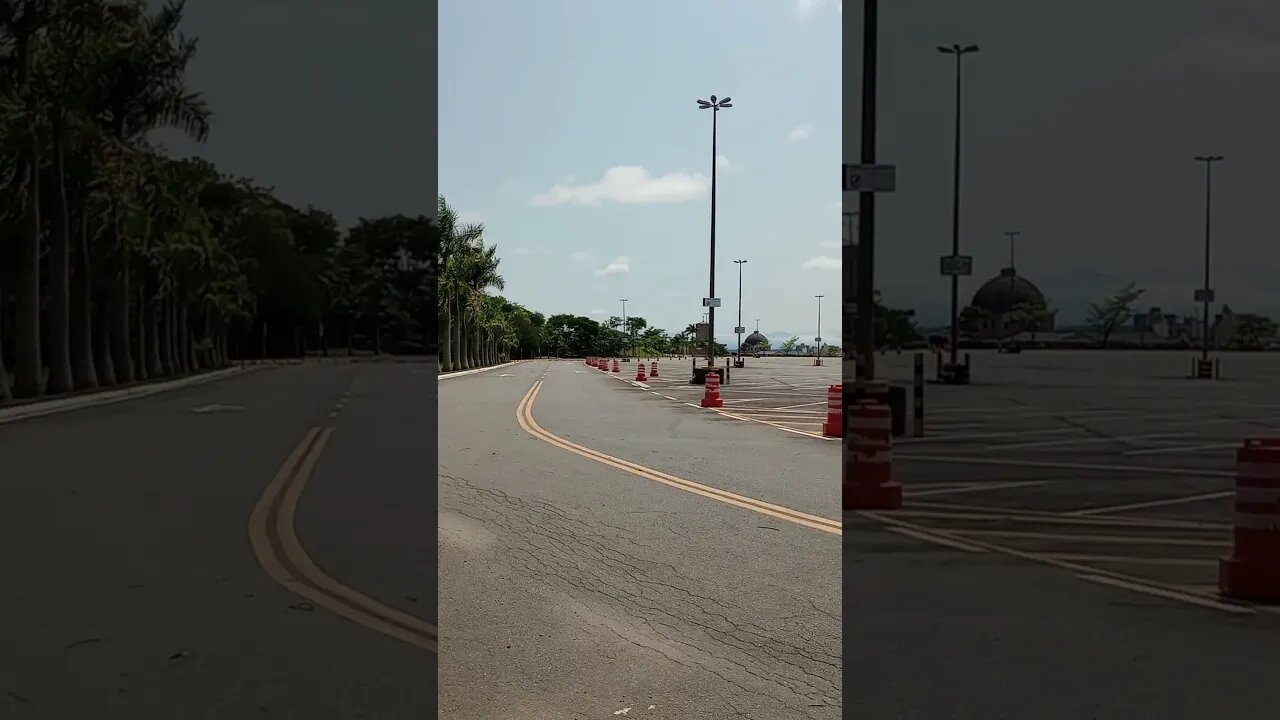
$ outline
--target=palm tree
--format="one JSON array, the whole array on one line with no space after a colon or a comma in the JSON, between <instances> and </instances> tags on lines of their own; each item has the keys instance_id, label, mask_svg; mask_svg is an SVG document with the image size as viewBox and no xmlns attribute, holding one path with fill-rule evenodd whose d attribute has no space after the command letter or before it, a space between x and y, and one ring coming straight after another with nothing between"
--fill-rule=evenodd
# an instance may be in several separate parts
<instances>
[{"instance_id":1,"label":"palm tree","mask_svg":"<svg viewBox=\"0 0 1280 720\"><path fill-rule=\"evenodd\" d=\"M481 242L484 230L482 224L461 224L455 210L449 206L441 194L437 199L437 231L439 235L440 257L437 263L437 297L439 312L442 316L440 344L441 372L462 369L459 359L459 334L462 318L459 310L464 292L464 284L459 274L460 266L456 260L468 250Z\"/></svg>"}]
</instances>

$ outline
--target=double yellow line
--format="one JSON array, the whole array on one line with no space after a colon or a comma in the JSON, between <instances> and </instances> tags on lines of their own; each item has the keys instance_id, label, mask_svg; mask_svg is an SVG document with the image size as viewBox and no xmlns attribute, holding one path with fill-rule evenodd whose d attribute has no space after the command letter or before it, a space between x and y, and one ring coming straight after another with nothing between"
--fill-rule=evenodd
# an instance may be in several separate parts
<instances>
[{"instance_id":1,"label":"double yellow line","mask_svg":"<svg viewBox=\"0 0 1280 720\"><path fill-rule=\"evenodd\" d=\"M296 509L306 483L334 429L312 427L279 470L252 511L248 528L249 539L257 560L270 577L288 590L321 607L367 628L432 652L437 652L437 626L387 606L339 583L320 570L307 554L295 532Z\"/></svg>"},{"instance_id":2,"label":"double yellow line","mask_svg":"<svg viewBox=\"0 0 1280 720\"><path fill-rule=\"evenodd\" d=\"M809 514L684 479L624 460L574 443L549 432L537 424L532 415L532 407L543 383L539 380L535 382L518 405L516 414L518 422L523 429L535 437L564 450L640 477L714 500L809 528L837 535L841 534L841 521Z\"/></svg>"}]
</instances>

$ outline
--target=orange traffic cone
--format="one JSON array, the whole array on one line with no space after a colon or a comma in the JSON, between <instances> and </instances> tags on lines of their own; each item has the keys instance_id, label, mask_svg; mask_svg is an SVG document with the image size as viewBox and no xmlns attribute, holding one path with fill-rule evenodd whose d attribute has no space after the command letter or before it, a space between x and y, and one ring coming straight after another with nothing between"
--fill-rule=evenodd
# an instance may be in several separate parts
<instances>
[{"instance_id":1,"label":"orange traffic cone","mask_svg":"<svg viewBox=\"0 0 1280 720\"><path fill-rule=\"evenodd\" d=\"M645 363L642 361L637 361L637 373L635 379L638 382L646 382Z\"/></svg>"},{"instance_id":2,"label":"orange traffic cone","mask_svg":"<svg viewBox=\"0 0 1280 720\"><path fill-rule=\"evenodd\" d=\"M656 360L651 362L651 368L650 377L655 378L659 377L658 367L658 363Z\"/></svg>"},{"instance_id":3,"label":"orange traffic cone","mask_svg":"<svg viewBox=\"0 0 1280 720\"><path fill-rule=\"evenodd\" d=\"M708 372L705 376L705 394L701 401L701 407L706 408L719 408L724 405L719 393L720 377L718 372Z\"/></svg>"},{"instance_id":4,"label":"orange traffic cone","mask_svg":"<svg viewBox=\"0 0 1280 720\"><path fill-rule=\"evenodd\" d=\"M617 358L613 359L612 372L615 373L620 373L620 362Z\"/></svg>"},{"instance_id":5,"label":"orange traffic cone","mask_svg":"<svg viewBox=\"0 0 1280 720\"><path fill-rule=\"evenodd\" d=\"M827 419L823 426L823 435L829 437L841 437L843 433L843 419L842 384L829 385L827 406L828 412Z\"/></svg>"}]
</instances>

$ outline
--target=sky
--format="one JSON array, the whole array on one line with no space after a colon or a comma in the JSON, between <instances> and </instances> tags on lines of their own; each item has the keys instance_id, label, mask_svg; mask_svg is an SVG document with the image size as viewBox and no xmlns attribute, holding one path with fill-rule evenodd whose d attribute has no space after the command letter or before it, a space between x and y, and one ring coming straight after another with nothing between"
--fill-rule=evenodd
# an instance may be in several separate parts
<instances>
[{"instance_id":1,"label":"sky","mask_svg":"<svg viewBox=\"0 0 1280 720\"><path fill-rule=\"evenodd\" d=\"M280 198L297 206L313 205L330 211L347 227L359 218L396 214L428 214L434 210L435 141L430 131L434 104L423 75L431 73L435 31L432 3L385 0L364 4L338 0L188 0L182 30L198 39L198 51L188 71L188 87L201 93L214 114L209 141L199 146L169 131L154 136L175 155L201 154L229 173L251 177L275 189Z\"/></svg>"},{"instance_id":2,"label":"sky","mask_svg":"<svg viewBox=\"0 0 1280 720\"><path fill-rule=\"evenodd\" d=\"M1218 299L1237 312L1259 312L1280 318L1277 163L1280 159L1280 4L1263 0L1163 0L1159 3L1082 1L1070 3L1026 2L1022 0L898 0L880 3L879 161L898 165L896 193L877 198L877 285L890 305L915 308L924 323L946 323L950 283L938 275L938 257L950 251L955 58L937 53L935 45L978 44L981 51L964 57L961 253L974 256L974 275L961 282L961 304L1008 261L1007 231L1019 231L1016 270L1042 288L1063 322L1079 322L1090 303L1133 281L1147 290L1138 309L1159 306L1167 312L1192 313L1194 289L1203 285L1205 170L1193 155L1224 155L1213 171L1212 281ZM853 2L845 14L845 42L854 57L861 57L861 2ZM855 60L846 79L851 118L845 130L857 138L861 64ZM857 160L857 142L845 148L846 161Z\"/></svg>"},{"instance_id":3,"label":"sky","mask_svg":"<svg viewBox=\"0 0 1280 720\"><path fill-rule=\"evenodd\" d=\"M566 313L603 319L626 312L674 333L701 319L708 291L712 110L698 110L695 100L731 96L733 107L719 112L715 294L723 301L716 318L716 338L733 346L738 309L738 259L748 260L742 268L742 321L748 332L758 328L777 343L793 335L808 343L818 334L819 294L823 295L821 333L824 343L840 343L840 196L835 181L841 138L840 7L836 1L807 0L595 2L582 0L444 0L440 1L439 189L464 220L484 223L486 241L498 247L507 298L547 315Z\"/></svg>"}]
</instances>

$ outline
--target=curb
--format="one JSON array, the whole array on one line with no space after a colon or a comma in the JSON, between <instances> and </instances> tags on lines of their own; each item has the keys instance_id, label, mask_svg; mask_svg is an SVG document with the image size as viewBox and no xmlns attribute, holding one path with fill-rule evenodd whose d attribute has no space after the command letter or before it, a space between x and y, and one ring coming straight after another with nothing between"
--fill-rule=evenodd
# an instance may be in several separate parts
<instances>
[{"instance_id":1,"label":"curb","mask_svg":"<svg viewBox=\"0 0 1280 720\"><path fill-rule=\"evenodd\" d=\"M442 380L485 372L497 369L527 362L532 362L532 360L518 360L482 368L438 374L436 379Z\"/></svg>"},{"instance_id":2,"label":"curb","mask_svg":"<svg viewBox=\"0 0 1280 720\"><path fill-rule=\"evenodd\" d=\"M44 400L7 408L0 408L0 425L55 414L116 403L150 396L173 390L200 385L260 369L268 366L238 366L177 379L144 384L122 389L100 391L77 396Z\"/></svg>"}]
</instances>

